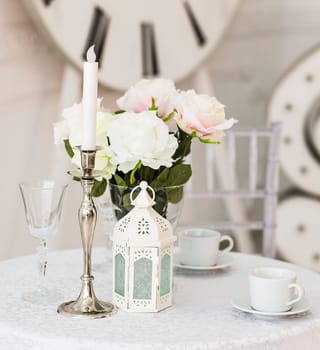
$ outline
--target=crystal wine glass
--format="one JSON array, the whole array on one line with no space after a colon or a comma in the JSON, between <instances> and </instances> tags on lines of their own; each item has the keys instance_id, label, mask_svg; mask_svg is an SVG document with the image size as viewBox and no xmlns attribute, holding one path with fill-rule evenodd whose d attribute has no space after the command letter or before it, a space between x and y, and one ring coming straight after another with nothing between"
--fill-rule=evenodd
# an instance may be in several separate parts
<instances>
[{"instance_id":1,"label":"crystal wine glass","mask_svg":"<svg viewBox=\"0 0 320 350\"><path fill-rule=\"evenodd\" d=\"M30 233L33 237L39 240L38 254L39 274L39 279L35 290L23 294L22 296L25 300L36 303L57 301L61 299L61 295L56 289L48 287L46 278L48 263L48 254L47 241L56 234L60 220L62 205L65 192L67 185L63 184L58 184L50 180L19 183L19 187L21 192L24 205L26 219Z\"/></svg>"}]
</instances>

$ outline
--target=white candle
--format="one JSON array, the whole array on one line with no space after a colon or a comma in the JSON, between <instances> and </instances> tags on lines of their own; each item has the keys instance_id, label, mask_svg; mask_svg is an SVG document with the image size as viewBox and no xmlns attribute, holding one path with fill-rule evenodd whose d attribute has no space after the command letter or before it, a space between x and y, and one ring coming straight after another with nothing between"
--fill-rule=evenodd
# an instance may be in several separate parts
<instances>
[{"instance_id":1,"label":"white candle","mask_svg":"<svg viewBox=\"0 0 320 350\"><path fill-rule=\"evenodd\" d=\"M87 52L87 62L84 62L83 81L83 97L82 102L83 110L82 139L82 150L96 150L96 125L97 103L98 70L98 62L95 62L96 56L94 50L94 46L91 46Z\"/></svg>"}]
</instances>

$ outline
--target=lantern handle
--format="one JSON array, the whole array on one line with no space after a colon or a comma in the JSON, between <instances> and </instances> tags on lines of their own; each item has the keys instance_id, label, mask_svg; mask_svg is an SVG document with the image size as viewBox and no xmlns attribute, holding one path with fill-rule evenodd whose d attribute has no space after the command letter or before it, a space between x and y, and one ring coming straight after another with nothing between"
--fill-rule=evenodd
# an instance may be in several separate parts
<instances>
[{"instance_id":1,"label":"lantern handle","mask_svg":"<svg viewBox=\"0 0 320 350\"><path fill-rule=\"evenodd\" d=\"M150 186L148 184L146 181L142 181L140 184L133 188L130 194L130 201L133 202L133 197L132 199L133 193L134 193L136 189L141 188L143 190L150 189L150 190L152 194L152 201L156 200L155 199L155 193L154 189Z\"/></svg>"}]
</instances>

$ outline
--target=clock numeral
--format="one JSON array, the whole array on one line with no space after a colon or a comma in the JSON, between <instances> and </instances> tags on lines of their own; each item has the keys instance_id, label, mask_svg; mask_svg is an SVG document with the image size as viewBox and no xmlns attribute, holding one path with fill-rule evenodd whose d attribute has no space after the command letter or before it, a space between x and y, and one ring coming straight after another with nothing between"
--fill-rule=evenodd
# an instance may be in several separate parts
<instances>
[{"instance_id":1,"label":"clock numeral","mask_svg":"<svg viewBox=\"0 0 320 350\"><path fill-rule=\"evenodd\" d=\"M143 76L147 77L148 76L155 76L159 74L159 64L157 54L156 44L154 31L154 27L152 23L141 23L141 29L142 51L142 68Z\"/></svg>"},{"instance_id":2,"label":"clock numeral","mask_svg":"<svg viewBox=\"0 0 320 350\"><path fill-rule=\"evenodd\" d=\"M95 7L89 31L84 49L82 56L83 59L86 60L86 55L88 48L95 44L95 52L97 59L100 68L101 64L101 60L103 52L108 31L109 25L111 20L109 16L99 7Z\"/></svg>"},{"instance_id":3,"label":"clock numeral","mask_svg":"<svg viewBox=\"0 0 320 350\"><path fill-rule=\"evenodd\" d=\"M45 6L49 6L54 0L42 0L42 1Z\"/></svg>"},{"instance_id":4,"label":"clock numeral","mask_svg":"<svg viewBox=\"0 0 320 350\"><path fill-rule=\"evenodd\" d=\"M196 38L197 42L199 46L204 46L206 43L206 38L200 25L197 19L196 18L194 13L189 3L190 2L185 1L184 0L183 5L185 9L192 28Z\"/></svg>"}]
</instances>

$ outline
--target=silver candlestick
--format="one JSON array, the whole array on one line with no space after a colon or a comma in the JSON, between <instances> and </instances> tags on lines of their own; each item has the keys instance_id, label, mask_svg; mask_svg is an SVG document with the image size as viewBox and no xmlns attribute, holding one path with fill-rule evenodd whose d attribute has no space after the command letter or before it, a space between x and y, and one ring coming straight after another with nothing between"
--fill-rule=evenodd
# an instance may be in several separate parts
<instances>
[{"instance_id":1,"label":"silver candlestick","mask_svg":"<svg viewBox=\"0 0 320 350\"><path fill-rule=\"evenodd\" d=\"M58 308L58 313L67 316L74 316L86 318L101 318L110 316L116 312L116 307L111 303L98 300L94 293L93 284L94 278L91 273L91 257L93 237L96 223L97 213L92 197L92 191L95 177L102 176L99 173L94 171L96 150L82 150L80 146L75 148L81 152L81 159L82 171L73 171L69 172L71 175L80 177L81 183L83 190L83 197L81 205L78 212L83 250L83 256L84 260L83 265L83 273L81 277L82 282L82 286L79 297L75 301L71 301L61 304Z\"/></svg>"}]
</instances>

